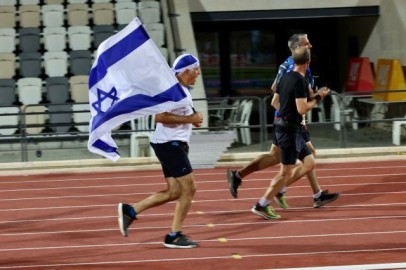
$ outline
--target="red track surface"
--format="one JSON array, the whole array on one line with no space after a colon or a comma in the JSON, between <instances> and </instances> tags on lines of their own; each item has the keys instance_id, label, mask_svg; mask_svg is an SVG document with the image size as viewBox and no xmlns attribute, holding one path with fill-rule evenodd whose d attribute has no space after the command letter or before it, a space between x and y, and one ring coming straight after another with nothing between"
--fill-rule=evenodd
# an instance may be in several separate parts
<instances>
[{"instance_id":1,"label":"red track surface","mask_svg":"<svg viewBox=\"0 0 406 270\"><path fill-rule=\"evenodd\" d=\"M263 193L279 167L253 174L245 180L240 190L240 199L232 199L229 193L224 169L194 170L199 188L184 227L184 233L200 243L200 247L194 249L176 250L163 247L162 241L171 224L174 202L145 211L133 225L128 238L122 237L118 231L116 211L118 202L135 202L165 187L161 170L112 173L60 174L4 177L0 177L0 269L161 269L225 270L232 269L268 269L364 264L406 263L406 161L382 161L318 165L319 181L324 189L341 192L342 196L336 201L320 209L312 209L311 191L306 179L302 179L288 190L287 197L291 208L287 210L275 209L283 217L279 220L264 220L250 212L250 208Z\"/></svg>"}]
</instances>

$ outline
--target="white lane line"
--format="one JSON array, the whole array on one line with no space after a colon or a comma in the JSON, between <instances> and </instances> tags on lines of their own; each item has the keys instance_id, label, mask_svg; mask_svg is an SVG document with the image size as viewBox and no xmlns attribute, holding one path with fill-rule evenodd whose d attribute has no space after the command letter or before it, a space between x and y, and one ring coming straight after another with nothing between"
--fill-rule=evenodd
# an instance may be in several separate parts
<instances>
[{"instance_id":1,"label":"white lane line","mask_svg":"<svg viewBox=\"0 0 406 270\"><path fill-rule=\"evenodd\" d=\"M406 231L384 231L382 232L372 232L352 233L330 234L303 235L295 235L273 236L248 237L244 238L227 238L228 242L233 241L237 242L250 240L261 241L280 239L287 239L316 238L324 238L342 236L371 236L378 235L401 234L405 234ZM135 242L131 243L108 243L88 245L78 245L46 246L39 246L20 248L12 248L0 249L0 252L4 252L17 251L21 252L26 251L37 250L35 251L54 249L68 249L91 248L105 247L128 246L153 245L162 245L162 242ZM201 243L208 242L212 242L217 243L219 239L214 239L200 240L195 240Z\"/></svg>"},{"instance_id":2,"label":"white lane line","mask_svg":"<svg viewBox=\"0 0 406 270\"><path fill-rule=\"evenodd\" d=\"M89 266L106 265L129 264L139 263L162 262L182 262L204 260L232 259L232 256L212 256L208 257L194 257L172 258L163 258L155 259L137 260L115 261L89 262L73 263L46 264L10 266L0 266L0 269L13 269L32 268L36 268L72 266ZM313 252L291 253L264 254L243 255L242 258L272 257L282 257L303 256L320 255L331 254L354 253L371 253L382 252L401 251L406 250L406 248L389 248L387 249L371 249L349 250L341 250L321 252Z\"/></svg>"},{"instance_id":3,"label":"white lane line","mask_svg":"<svg viewBox=\"0 0 406 270\"><path fill-rule=\"evenodd\" d=\"M376 221L378 220L401 219L406 218L406 215L398 215L394 216L383 216L375 217L371 216L365 217L358 217L350 218L346 217L342 218L327 218L315 219L287 220L278 220L268 221L264 220L256 222L243 222L221 223L216 223L215 226L217 227L221 226L225 227L236 226L247 226L275 224L293 224L297 223L299 224L317 222L317 223L324 222L329 222L352 221L354 222L359 221L372 220ZM117 228L108 228L104 229L98 228L99 229L82 230L84 229L78 230L54 231L28 232L2 233L1 232L0 236L9 236L32 235L50 234L69 233L96 232L113 231L117 231ZM163 226L150 226L142 227L138 226L131 229L133 230L141 230L164 229L168 227L167 225ZM189 228L195 228L202 227L206 228L208 224L186 224L182 227ZM115 219L118 217L111 217Z\"/></svg>"},{"instance_id":4,"label":"white lane line","mask_svg":"<svg viewBox=\"0 0 406 270\"><path fill-rule=\"evenodd\" d=\"M10 208L0 209L0 212L19 211L45 210L79 208L83 208L90 207L88 208L97 207L99 208L104 207L110 207L118 205L116 204L101 204L97 205L73 205L55 206L49 207L15 208ZM195 205L201 203L215 202L217 203L223 201L229 202L230 201L254 201L254 202L258 200L258 198L246 198L242 199L227 199L219 200L221 199L199 200L194 200L193 203ZM346 205L334 206L330 205L326 206L323 206L323 208L350 207L361 207L368 206L368 204L353 204L351 205ZM377 193L366 193L346 194L342 194L339 196L361 196L366 195L364 196L377 195L383 195L379 192ZM301 209L315 209L312 207L302 207L298 208L290 207L290 208L283 211L287 211ZM390 206L397 205L402 205L405 203L390 203L386 204L373 204L376 205L386 205ZM401 194L406 193L406 191L401 191L399 192L385 192L386 195L391 194ZM306 198L309 196L292 196L288 198ZM173 201L166 204L172 204L177 203Z\"/></svg>"},{"instance_id":5,"label":"white lane line","mask_svg":"<svg viewBox=\"0 0 406 270\"><path fill-rule=\"evenodd\" d=\"M159 183L152 183L154 184L149 183L145 184L141 183L129 184L122 184L116 185L112 184L106 185L82 186L77 186L51 187L47 188L43 187L39 188L30 188L10 189L6 189L0 190L1 193L12 192L40 191L53 190L78 189L82 189L105 188L123 187L146 186L163 186L165 185L164 181ZM406 176L406 172L401 174L385 174L363 175L357 175L356 178L364 178L366 177L371 178L385 176ZM347 175L345 176L328 176L322 177L323 176L317 177L321 179L324 178L332 179L335 178L354 178L354 175ZM197 181L198 184L209 183L226 183L226 180L216 180L212 181ZM337 185L356 186L369 184L364 182L362 183L349 183L335 184ZM385 185L389 183L396 184L406 184L400 180L399 182L370 183L377 185ZM245 180L250 182L257 181L265 181L270 182L269 178L265 179L253 179ZM290 187L295 189L295 186Z\"/></svg>"},{"instance_id":6,"label":"white lane line","mask_svg":"<svg viewBox=\"0 0 406 270\"><path fill-rule=\"evenodd\" d=\"M85 198L94 197L117 196L142 195L151 194L151 192L135 192L133 193L127 193L105 194L98 194L76 195L63 196L43 197L30 197L14 198L2 199L1 202L7 201L30 200L40 200L57 199L59 200L63 198ZM386 182L384 183L356 183L350 184L338 183L327 185L327 184L322 187L337 187L352 186L356 186L389 185L405 185L405 182ZM228 187L227 189L204 189L198 190L198 192L221 192L228 191ZM298 184L294 186L288 188L291 189L299 189L308 187L308 185L299 186ZM256 188L242 188L238 190L243 190L245 191L252 190L265 189L262 187L258 187ZM8 190L12 192L21 191L26 191L25 189L17 190ZM304 196L289 196L289 198L302 197L306 197ZM89 187L76 187L78 188L85 189ZM41 191L47 189L35 189ZM106 187L115 187L113 186L103 186ZM341 194L344 195L352 195L352 194ZM403 193L403 191L398 191L399 193ZM221 183L225 183L223 180ZM164 185L162 182L160 185ZM58 189L60 188L52 188L54 189ZM375 193L369 193L372 194L377 194ZM253 180L248 180L251 182ZM353 194L356 195L360 194ZM66 188L61 188L62 189Z\"/></svg>"},{"instance_id":7,"label":"white lane line","mask_svg":"<svg viewBox=\"0 0 406 270\"><path fill-rule=\"evenodd\" d=\"M336 266L316 267L294 268L280 268L274 269L276 268L268 269L260 269L263 270L375 270L373 269L381 270L388 269L393 270L400 269L398 270L406 269L406 263L389 263L387 264L376 264L354 265Z\"/></svg>"},{"instance_id":8,"label":"white lane line","mask_svg":"<svg viewBox=\"0 0 406 270\"><path fill-rule=\"evenodd\" d=\"M133 181L135 177L136 179L149 178L153 178L162 179L162 175L160 172L156 174L148 175L137 175L141 172L134 169L134 175L131 175L132 171L129 171L127 176L114 176L114 172L105 172L112 175L108 177L81 177L75 178L57 179L35 180L27 180L17 179L14 181L0 181L0 185L3 184L11 184L34 183L62 182L79 181L93 181L104 180L123 179L127 179ZM366 167L351 167L329 168L318 168L317 171L333 171L354 170L374 170L378 169L383 170L390 170L400 168L406 168L406 166L390 166L390 162L388 166ZM193 174L196 176L215 176L220 175L225 177L226 172L227 168L224 168L224 172L198 173ZM255 174L264 174L275 173L279 172L279 169L266 169L261 171L255 172ZM31 176L27 178L41 177L39 176ZM155 185L153 182L151 185ZM1 178L5 178L7 177L0 177ZM154 171L150 173L155 173ZM351 165L353 164L349 163ZM139 185L145 185L141 184ZM145 184L146 185L150 184Z\"/></svg>"}]
</instances>

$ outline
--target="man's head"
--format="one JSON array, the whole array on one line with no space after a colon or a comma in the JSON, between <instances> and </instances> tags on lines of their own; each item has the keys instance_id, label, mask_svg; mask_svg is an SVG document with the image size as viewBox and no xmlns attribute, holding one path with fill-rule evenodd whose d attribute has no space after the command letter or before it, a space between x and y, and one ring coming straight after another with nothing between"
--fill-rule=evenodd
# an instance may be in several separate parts
<instances>
[{"instance_id":1,"label":"man's head","mask_svg":"<svg viewBox=\"0 0 406 270\"><path fill-rule=\"evenodd\" d=\"M306 47L298 47L300 48L296 48L292 53L292 57L295 64L295 65L300 66L302 66L310 63L311 53L310 54L310 49Z\"/></svg>"},{"instance_id":2,"label":"man's head","mask_svg":"<svg viewBox=\"0 0 406 270\"><path fill-rule=\"evenodd\" d=\"M181 84L186 85L184 86L194 85L198 76L200 73L200 64L198 59L194 56L190 54L182 54L176 58L173 64L172 68Z\"/></svg>"},{"instance_id":3,"label":"man's head","mask_svg":"<svg viewBox=\"0 0 406 270\"><path fill-rule=\"evenodd\" d=\"M294 34L289 38L288 42L288 46L290 49L293 54L293 52L294 50L300 47L306 47L311 50L312 46L309 40L308 39L307 34Z\"/></svg>"}]
</instances>

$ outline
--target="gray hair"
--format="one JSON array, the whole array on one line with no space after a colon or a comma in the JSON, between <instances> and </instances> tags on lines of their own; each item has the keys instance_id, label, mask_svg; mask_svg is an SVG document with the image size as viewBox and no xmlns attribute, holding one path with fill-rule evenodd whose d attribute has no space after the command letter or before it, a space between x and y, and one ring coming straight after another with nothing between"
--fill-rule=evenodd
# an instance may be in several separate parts
<instances>
[{"instance_id":1,"label":"gray hair","mask_svg":"<svg viewBox=\"0 0 406 270\"><path fill-rule=\"evenodd\" d=\"M289 38L288 42L288 46L292 52L296 49L300 47L301 45L301 41L303 38L307 38L307 34L294 34Z\"/></svg>"}]
</instances>

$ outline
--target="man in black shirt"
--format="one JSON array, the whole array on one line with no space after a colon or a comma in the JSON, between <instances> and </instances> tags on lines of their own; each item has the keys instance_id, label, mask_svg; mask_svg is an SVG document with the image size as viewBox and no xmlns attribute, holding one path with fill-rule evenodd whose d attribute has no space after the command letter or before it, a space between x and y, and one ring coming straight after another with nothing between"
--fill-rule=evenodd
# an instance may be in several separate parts
<instances>
[{"instance_id":1,"label":"man in black shirt","mask_svg":"<svg viewBox=\"0 0 406 270\"><path fill-rule=\"evenodd\" d=\"M306 70L310 63L310 50L305 47L298 47L293 53L294 69L283 76L277 87L276 92L272 100L272 106L279 111L279 117L275 118L275 136L280 149L280 154L282 166L280 171L271 182L271 184L264 195L251 210L254 213L267 219L276 219L281 217L273 211L269 203L279 191L281 187L287 183L300 178L315 167L315 161L303 138L301 124L304 114L315 107L317 103L329 93L329 89L325 88L319 89L317 94L308 101L308 84L305 79ZM303 163L295 167L297 159L301 160Z\"/></svg>"}]
</instances>

